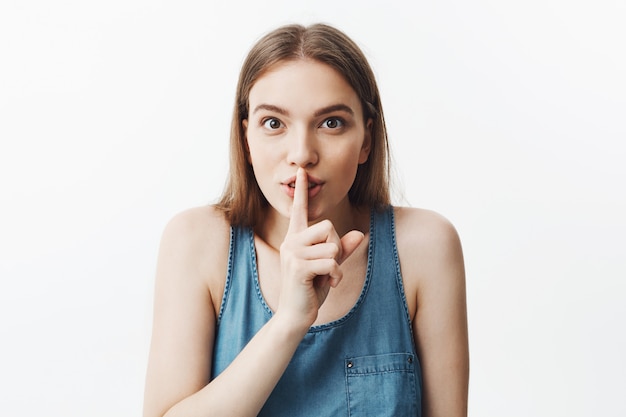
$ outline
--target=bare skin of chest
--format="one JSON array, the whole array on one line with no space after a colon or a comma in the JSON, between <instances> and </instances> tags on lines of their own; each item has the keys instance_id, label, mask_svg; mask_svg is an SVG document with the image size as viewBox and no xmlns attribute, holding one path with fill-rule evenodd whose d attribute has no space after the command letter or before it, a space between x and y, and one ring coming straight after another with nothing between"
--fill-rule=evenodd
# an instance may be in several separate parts
<instances>
[{"instance_id":1,"label":"bare skin of chest","mask_svg":"<svg viewBox=\"0 0 626 417\"><path fill-rule=\"evenodd\" d=\"M339 286L330 290L326 300L319 310L317 319L313 325L320 325L340 319L350 311L357 301L362 291L367 271L368 234L357 250L340 266L344 276ZM257 258L257 267L261 292L266 302L272 311L276 311L280 294L280 278L281 274L280 255L278 251L270 246L256 235L255 242Z\"/></svg>"}]
</instances>

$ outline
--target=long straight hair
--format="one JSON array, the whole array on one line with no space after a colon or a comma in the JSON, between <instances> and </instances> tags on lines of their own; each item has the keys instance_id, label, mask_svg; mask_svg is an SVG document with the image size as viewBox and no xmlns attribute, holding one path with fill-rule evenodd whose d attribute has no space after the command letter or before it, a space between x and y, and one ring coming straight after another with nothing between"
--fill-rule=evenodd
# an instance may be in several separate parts
<instances>
[{"instance_id":1,"label":"long straight hair","mask_svg":"<svg viewBox=\"0 0 626 417\"><path fill-rule=\"evenodd\" d=\"M223 211L232 225L255 226L260 220L268 204L258 185L251 166L248 162L244 130L242 121L248 118L250 91L256 81L272 66L279 62L309 59L326 64L338 71L355 91L362 104L364 120L371 119L371 149L367 161L358 167L355 180L348 193L349 200L353 206L370 206L378 209L390 204L389 179L390 160L388 140L380 96L374 75L362 51L347 35L335 28L324 24L315 24L310 26L292 25L283 26L265 35L253 46L243 64L238 81L230 135L230 167L227 182L221 198L215 206Z\"/></svg>"}]
</instances>

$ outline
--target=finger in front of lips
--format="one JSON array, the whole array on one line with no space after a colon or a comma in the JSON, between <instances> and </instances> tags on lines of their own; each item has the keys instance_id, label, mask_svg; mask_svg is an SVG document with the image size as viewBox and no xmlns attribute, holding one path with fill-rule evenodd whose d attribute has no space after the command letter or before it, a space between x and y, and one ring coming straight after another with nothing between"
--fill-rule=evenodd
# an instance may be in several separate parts
<instances>
[{"instance_id":1,"label":"finger in front of lips","mask_svg":"<svg viewBox=\"0 0 626 417\"><path fill-rule=\"evenodd\" d=\"M294 194L288 232L297 232L306 229L308 226L308 177L306 171L302 168L298 168L296 175Z\"/></svg>"}]
</instances>

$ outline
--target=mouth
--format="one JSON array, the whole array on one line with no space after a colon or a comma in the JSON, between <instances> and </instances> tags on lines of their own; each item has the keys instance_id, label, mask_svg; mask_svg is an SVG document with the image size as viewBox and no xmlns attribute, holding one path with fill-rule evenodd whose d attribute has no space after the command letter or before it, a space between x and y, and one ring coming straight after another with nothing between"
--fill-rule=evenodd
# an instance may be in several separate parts
<instances>
[{"instance_id":1,"label":"mouth","mask_svg":"<svg viewBox=\"0 0 626 417\"><path fill-rule=\"evenodd\" d=\"M308 189L311 189L317 186L318 185L320 185L320 183L310 182L308 184ZM287 184L290 188L295 189L295 182L291 182Z\"/></svg>"},{"instance_id":2,"label":"mouth","mask_svg":"<svg viewBox=\"0 0 626 417\"><path fill-rule=\"evenodd\" d=\"M307 188L308 192L308 197L311 198L315 197L320 191L323 185L324 185L324 181L312 176L307 174L308 184ZM284 191L289 197L293 198L295 191L296 184L296 180L295 176L288 178L281 182Z\"/></svg>"},{"instance_id":3,"label":"mouth","mask_svg":"<svg viewBox=\"0 0 626 417\"><path fill-rule=\"evenodd\" d=\"M308 189L311 189L317 186L322 185L325 183L321 180L308 174L307 173L308 185ZM282 181L282 184L289 187L290 188L295 189L295 183L296 179L295 176L289 178Z\"/></svg>"}]
</instances>

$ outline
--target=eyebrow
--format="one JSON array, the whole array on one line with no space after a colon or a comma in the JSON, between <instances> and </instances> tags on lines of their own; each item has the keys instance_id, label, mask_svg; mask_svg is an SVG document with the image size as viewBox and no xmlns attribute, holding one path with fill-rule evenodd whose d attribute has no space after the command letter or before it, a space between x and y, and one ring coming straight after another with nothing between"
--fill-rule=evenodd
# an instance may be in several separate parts
<instances>
[{"instance_id":1,"label":"eyebrow","mask_svg":"<svg viewBox=\"0 0 626 417\"><path fill-rule=\"evenodd\" d=\"M269 104L260 104L253 109L253 114L261 110L265 110L278 113L284 115L289 115L289 113L287 110L277 106Z\"/></svg>"},{"instance_id":2,"label":"eyebrow","mask_svg":"<svg viewBox=\"0 0 626 417\"><path fill-rule=\"evenodd\" d=\"M322 108L318 110L314 113L314 117L318 117L320 116L338 111L342 111L354 116L354 111L348 106L344 104L335 104ZM253 114L261 110L265 110L275 112L284 115L289 116L289 111L278 106L270 104L260 104L253 109Z\"/></svg>"},{"instance_id":3,"label":"eyebrow","mask_svg":"<svg viewBox=\"0 0 626 417\"><path fill-rule=\"evenodd\" d=\"M330 113L341 111L345 112L351 115L352 116L354 116L354 111L348 106L344 104L336 104L334 105L328 106L318 110L314 113L314 116L317 117Z\"/></svg>"}]
</instances>

